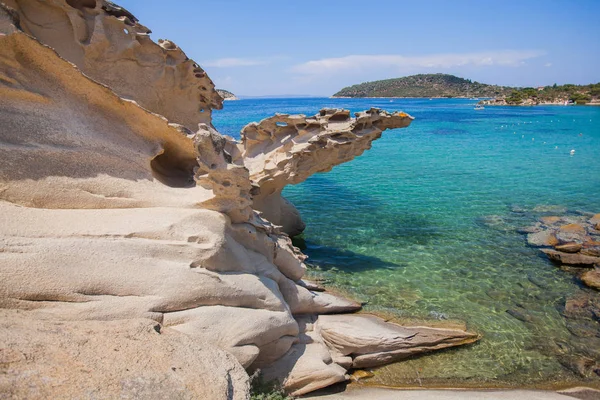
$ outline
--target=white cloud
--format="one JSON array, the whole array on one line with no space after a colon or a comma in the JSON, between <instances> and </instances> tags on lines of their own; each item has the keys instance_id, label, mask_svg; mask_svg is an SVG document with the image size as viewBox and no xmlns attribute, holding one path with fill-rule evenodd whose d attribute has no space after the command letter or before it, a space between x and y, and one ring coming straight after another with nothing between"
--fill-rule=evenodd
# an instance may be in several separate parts
<instances>
[{"instance_id":1,"label":"white cloud","mask_svg":"<svg viewBox=\"0 0 600 400\"><path fill-rule=\"evenodd\" d=\"M503 50L501 51L491 51L475 53L459 53L437 54L418 56L392 55L351 55L335 58L328 58L310 61L293 67L292 71L300 74L311 75L331 74L336 73L357 71L376 68L395 68L399 69L422 68L433 68L444 69L465 66L502 66L517 67L524 64L524 60L535 58L544 55L544 51L530 50L523 51L513 50Z\"/></svg>"},{"instance_id":2,"label":"white cloud","mask_svg":"<svg viewBox=\"0 0 600 400\"><path fill-rule=\"evenodd\" d=\"M267 65L270 61L266 59L259 59L237 58L220 58L222 59L211 60L205 61L200 64L204 67L209 67L222 68L237 67Z\"/></svg>"},{"instance_id":3,"label":"white cloud","mask_svg":"<svg viewBox=\"0 0 600 400\"><path fill-rule=\"evenodd\" d=\"M547 63L543 66L547 67L551 67L553 64L551 63Z\"/></svg>"}]
</instances>

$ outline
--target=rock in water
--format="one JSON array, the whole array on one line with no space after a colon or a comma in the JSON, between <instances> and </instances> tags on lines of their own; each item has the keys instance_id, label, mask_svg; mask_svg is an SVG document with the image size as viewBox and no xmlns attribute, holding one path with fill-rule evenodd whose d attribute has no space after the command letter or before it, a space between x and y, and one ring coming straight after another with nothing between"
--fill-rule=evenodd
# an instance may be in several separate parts
<instances>
[{"instance_id":1,"label":"rock in water","mask_svg":"<svg viewBox=\"0 0 600 400\"><path fill-rule=\"evenodd\" d=\"M564 264L571 265L576 265L591 266L597 263L600 263L600 257L596 257L588 256L578 253L567 253L549 249L543 249L542 252L546 254L551 260Z\"/></svg>"},{"instance_id":2,"label":"rock in water","mask_svg":"<svg viewBox=\"0 0 600 400\"><path fill-rule=\"evenodd\" d=\"M584 272L581 277L582 281L588 286L598 290L600 290L600 265L599 267L589 271Z\"/></svg>"},{"instance_id":3,"label":"rock in water","mask_svg":"<svg viewBox=\"0 0 600 400\"><path fill-rule=\"evenodd\" d=\"M345 370L366 368L383 365L415 355L445 348L476 342L480 337L476 334L453 328L406 327L386 322L382 319L373 315L359 314L357 315L323 315L306 317L300 323L300 340L282 358L263 370L267 378L280 380L285 388L294 395L301 395L316 389L348 379ZM281 372L292 369L289 374Z\"/></svg>"},{"instance_id":4,"label":"rock in water","mask_svg":"<svg viewBox=\"0 0 600 400\"><path fill-rule=\"evenodd\" d=\"M390 113L374 108L367 111L357 113L351 118L349 110L333 109L322 109L319 114L312 116L279 114L256 123L249 124L242 129L242 140L239 146L244 165L249 169L251 178L260 188L254 197L254 208L262 212L265 217L274 224L282 226L284 231L291 236L301 233L304 229L305 225L295 207L280 195L286 185L301 183L314 173L330 171L334 166L351 160L371 147L371 143L381 137L383 130L407 127L414 118L402 112Z\"/></svg>"},{"instance_id":5,"label":"rock in water","mask_svg":"<svg viewBox=\"0 0 600 400\"><path fill-rule=\"evenodd\" d=\"M474 342L478 340L479 336L475 334L456 329L433 328L423 327L406 327L386 322L382 319L374 316L360 314L362 315L321 315L317 321L317 329L330 348L340 355L352 357L352 368L364 368L377 366L406 358L415 355L435 350Z\"/></svg>"},{"instance_id":6,"label":"rock in water","mask_svg":"<svg viewBox=\"0 0 600 400\"><path fill-rule=\"evenodd\" d=\"M531 246L544 247L550 247L558 244L558 241L554 233L547 231L540 231L542 232L529 233L527 236L527 241Z\"/></svg>"}]
</instances>

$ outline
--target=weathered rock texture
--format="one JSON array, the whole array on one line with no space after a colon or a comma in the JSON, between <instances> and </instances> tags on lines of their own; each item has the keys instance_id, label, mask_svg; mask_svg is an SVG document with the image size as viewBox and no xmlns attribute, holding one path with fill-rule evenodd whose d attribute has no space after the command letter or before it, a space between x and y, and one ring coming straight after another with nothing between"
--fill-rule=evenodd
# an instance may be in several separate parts
<instances>
[{"instance_id":1,"label":"weathered rock texture","mask_svg":"<svg viewBox=\"0 0 600 400\"><path fill-rule=\"evenodd\" d=\"M402 112L390 113L376 109L356 113L353 119L348 110L334 109L325 109L313 116L279 114L256 123L249 124L243 128L240 155L250 172L250 178L260 187L254 197L254 208L262 212L265 217L274 224L282 226L283 231L293 236L302 232L305 226L298 212L291 203L280 195L285 185L301 183L314 173L330 171L334 166L351 160L371 147L372 142L381 137L383 130L407 127L414 118Z\"/></svg>"},{"instance_id":2,"label":"weathered rock texture","mask_svg":"<svg viewBox=\"0 0 600 400\"><path fill-rule=\"evenodd\" d=\"M114 321L72 321L66 322L26 317L24 312L0 310L0 397L19 399L159 399L246 399L248 394L247 374L234 357L211 345L174 331L160 332L160 325L148 319L133 319Z\"/></svg>"},{"instance_id":3,"label":"weathered rock texture","mask_svg":"<svg viewBox=\"0 0 600 400\"><path fill-rule=\"evenodd\" d=\"M345 371L359 361L329 344L321 333L315 332L315 343L322 343L295 364L288 355L304 343L309 344L305 321L318 315L357 311L361 305L316 289L302 280L305 258L285 234L252 210L252 195L262 183L267 189L305 179L310 173L322 171L363 151L383 129L407 125L411 117L372 110L351 120L346 111L323 111L313 127L298 130L290 143L277 133L277 140L248 142L250 127L245 131L247 157L242 157L239 145L220 135L211 125L210 108L220 106L207 76L170 43L153 44L132 15L112 3L99 0L11 0L0 6L0 293L0 375L0 390L15 398L244 398L248 395L247 371L285 363L279 374L291 391L306 392L346 378ZM396 360L399 354L437 348L425 340L407 350L407 341L388 341L390 330L401 329L372 323L369 348L355 351L373 365ZM470 342L474 335L447 331L439 337L442 347ZM340 336L352 324L328 321L328 326ZM260 148L269 156L265 174L259 173ZM432 332L426 328L405 328L426 338ZM296 379L294 373L306 365L306 378ZM281 174L270 165L281 157Z\"/></svg>"},{"instance_id":4,"label":"weathered rock texture","mask_svg":"<svg viewBox=\"0 0 600 400\"><path fill-rule=\"evenodd\" d=\"M213 83L201 67L192 60L172 41L160 39L158 45L150 39L151 30L140 24L130 12L108 1L100 0L76 0L54 1L32 0L3 0L4 4L12 8L18 13L20 29L56 50L60 56L76 65L84 74L111 88L122 98L134 100L143 107L195 131L199 122L211 124L211 110L222 108L222 98L215 90Z\"/></svg>"}]
</instances>

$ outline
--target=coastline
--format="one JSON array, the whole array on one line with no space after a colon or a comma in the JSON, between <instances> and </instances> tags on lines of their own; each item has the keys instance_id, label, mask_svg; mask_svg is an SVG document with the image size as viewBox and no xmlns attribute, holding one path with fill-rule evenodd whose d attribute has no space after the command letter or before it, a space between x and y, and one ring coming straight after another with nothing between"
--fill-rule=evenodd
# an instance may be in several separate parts
<instances>
[{"instance_id":1,"label":"coastline","mask_svg":"<svg viewBox=\"0 0 600 400\"><path fill-rule=\"evenodd\" d=\"M359 97L337 96L329 96L328 99L428 99L445 100L458 99L478 101L482 103L482 105L489 106L502 106L521 107L544 106L565 106L564 102L554 102L531 104L509 104L503 103L497 104L488 102L493 99L487 98L475 98L463 96L449 97L431 96L433 97L396 97L392 96L388 97ZM600 102L590 102L583 104L567 104L567 106L600 106Z\"/></svg>"}]
</instances>

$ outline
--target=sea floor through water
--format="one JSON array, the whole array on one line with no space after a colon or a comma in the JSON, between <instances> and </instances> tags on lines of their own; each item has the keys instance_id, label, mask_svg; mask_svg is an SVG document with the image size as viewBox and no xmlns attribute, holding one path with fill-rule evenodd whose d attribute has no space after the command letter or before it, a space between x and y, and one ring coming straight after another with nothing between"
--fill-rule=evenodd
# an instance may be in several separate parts
<instances>
[{"instance_id":1,"label":"sea floor through water","mask_svg":"<svg viewBox=\"0 0 600 400\"><path fill-rule=\"evenodd\" d=\"M225 109L214 113L214 124L220 132L239 138L239 130L247 123L271 116L276 112L314 114L322 107L348 108L354 112L372 107L404 111L416 117L409 128L387 132L363 155L324 174L315 175L302 184L285 188L284 195L298 207L308 228L296 241L310 258L312 275L366 303L365 311L381 313L400 320L425 321L464 321L469 329L482 334L482 339L474 345L433 353L378 369L368 383L400 386L560 387L575 384L600 385L599 375L582 373L577 364L590 359L600 362L599 320L581 321L582 327L575 327L564 316L565 301L574 297L599 295L581 285L575 276L551 264L536 248L529 247L517 229L532 224L539 217L551 215L577 215L600 212L600 107L584 106L492 107L474 111L474 101L463 99L306 99L254 99L226 102Z\"/></svg>"}]
</instances>

